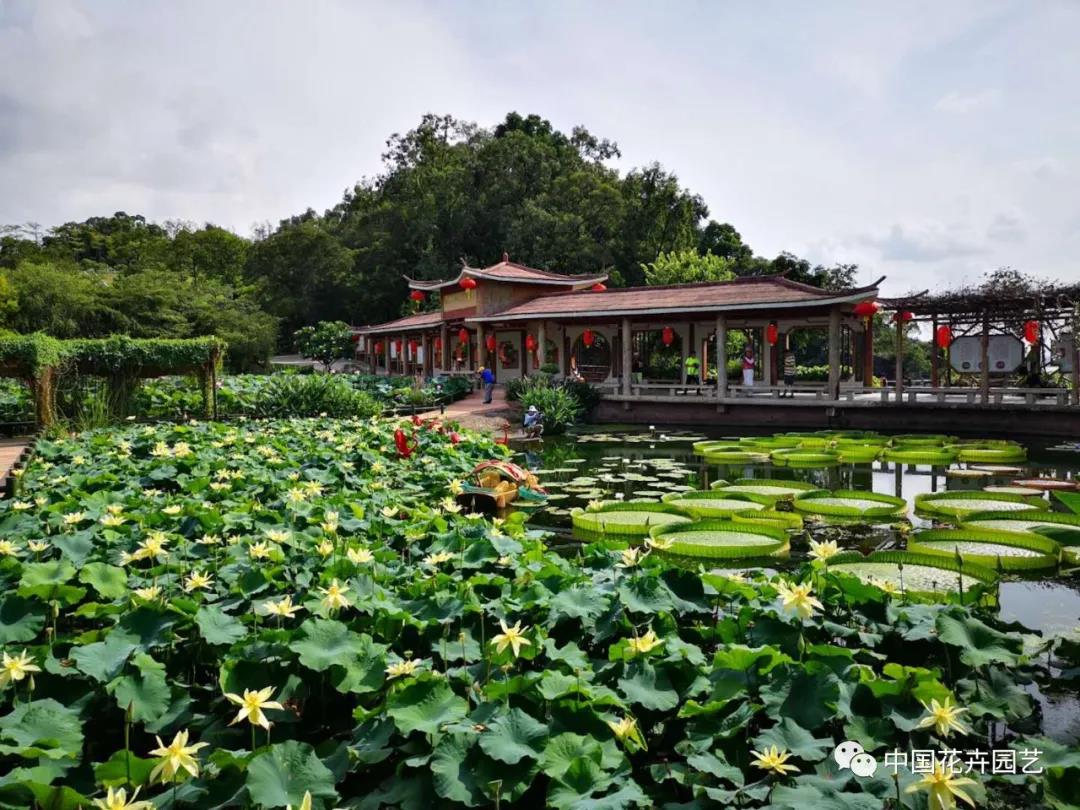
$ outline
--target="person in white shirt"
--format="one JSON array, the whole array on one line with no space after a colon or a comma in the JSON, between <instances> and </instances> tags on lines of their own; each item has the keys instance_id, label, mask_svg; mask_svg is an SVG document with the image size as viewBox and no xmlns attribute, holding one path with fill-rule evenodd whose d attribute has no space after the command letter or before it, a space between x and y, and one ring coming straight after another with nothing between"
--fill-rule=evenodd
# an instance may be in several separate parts
<instances>
[{"instance_id":1,"label":"person in white shirt","mask_svg":"<svg viewBox=\"0 0 1080 810\"><path fill-rule=\"evenodd\" d=\"M754 373L756 362L752 345L747 345L742 359L743 381L743 386L752 387L754 384Z\"/></svg>"}]
</instances>

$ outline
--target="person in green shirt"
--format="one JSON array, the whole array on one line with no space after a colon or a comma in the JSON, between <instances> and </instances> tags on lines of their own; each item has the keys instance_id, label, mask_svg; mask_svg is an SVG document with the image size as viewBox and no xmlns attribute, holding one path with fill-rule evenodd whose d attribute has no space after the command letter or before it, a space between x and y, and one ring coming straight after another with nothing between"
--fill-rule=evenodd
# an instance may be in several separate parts
<instances>
[{"instance_id":1,"label":"person in green shirt","mask_svg":"<svg viewBox=\"0 0 1080 810\"><path fill-rule=\"evenodd\" d=\"M684 362L687 386L691 384L696 385L700 385L700 361L696 356L695 352L691 350Z\"/></svg>"}]
</instances>

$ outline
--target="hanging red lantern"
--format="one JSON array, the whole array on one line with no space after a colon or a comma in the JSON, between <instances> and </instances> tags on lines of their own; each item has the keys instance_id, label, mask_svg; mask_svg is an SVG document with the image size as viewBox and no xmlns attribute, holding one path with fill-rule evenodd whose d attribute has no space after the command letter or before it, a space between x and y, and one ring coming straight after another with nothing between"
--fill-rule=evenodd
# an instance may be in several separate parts
<instances>
[{"instance_id":1,"label":"hanging red lantern","mask_svg":"<svg viewBox=\"0 0 1080 810\"><path fill-rule=\"evenodd\" d=\"M489 334L486 339L486 346L489 351L494 351L496 347L496 339L494 334Z\"/></svg>"},{"instance_id":2,"label":"hanging red lantern","mask_svg":"<svg viewBox=\"0 0 1080 810\"><path fill-rule=\"evenodd\" d=\"M880 302L872 301L862 301L855 305L852 312L857 316L863 318L871 318L880 311L881 307Z\"/></svg>"},{"instance_id":3,"label":"hanging red lantern","mask_svg":"<svg viewBox=\"0 0 1080 810\"><path fill-rule=\"evenodd\" d=\"M409 341L409 346L410 354L414 356L417 354L417 349L418 345L417 341L414 339Z\"/></svg>"},{"instance_id":4,"label":"hanging red lantern","mask_svg":"<svg viewBox=\"0 0 1080 810\"><path fill-rule=\"evenodd\" d=\"M374 349L376 354L382 354L384 349L384 344L381 340L376 342L374 345Z\"/></svg>"},{"instance_id":5,"label":"hanging red lantern","mask_svg":"<svg viewBox=\"0 0 1080 810\"><path fill-rule=\"evenodd\" d=\"M403 342L400 338L395 340L395 349L397 354L400 355L402 352Z\"/></svg>"},{"instance_id":6,"label":"hanging red lantern","mask_svg":"<svg viewBox=\"0 0 1080 810\"><path fill-rule=\"evenodd\" d=\"M410 294L410 299L416 302L422 302L425 300L425 296L423 292L419 290L413 290Z\"/></svg>"},{"instance_id":7,"label":"hanging red lantern","mask_svg":"<svg viewBox=\"0 0 1080 810\"><path fill-rule=\"evenodd\" d=\"M915 315L910 311L902 310L895 313L893 320L895 322L899 322L906 323L912 321Z\"/></svg>"},{"instance_id":8,"label":"hanging red lantern","mask_svg":"<svg viewBox=\"0 0 1080 810\"><path fill-rule=\"evenodd\" d=\"M591 329L585 329L582 334L582 342L586 348L590 348L593 344L595 340L595 335Z\"/></svg>"},{"instance_id":9,"label":"hanging red lantern","mask_svg":"<svg viewBox=\"0 0 1080 810\"><path fill-rule=\"evenodd\" d=\"M477 281L470 277L466 276L461 280L459 284L462 289L467 290L474 290L477 286Z\"/></svg>"},{"instance_id":10,"label":"hanging red lantern","mask_svg":"<svg viewBox=\"0 0 1080 810\"><path fill-rule=\"evenodd\" d=\"M591 291L596 292L602 292L607 290L607 286L599 282L591 286Z\"/></svg>"},{"instance_id":11,"label":"hanging red lantern","mask_svg":"<svg viewBox=\"0 0 1080 810\"><path fill-rule=\"evenodd\" d=\"M665 347L670 347L674 341L675 335L674 330L670 327L664 327L661 334L662 341Z\"/></svg>"},{"instance_id":12,"label":"hanging red lantern","mask_svg":"<svg viewBox=\"0 0 1080 810\"><path fill-rule=\"evenodd\" d=\"M526 336L525 343L527 351L532 352L536 351L538 345L536 339L530 334Z\"/></svg>"},{"instance_id":13,"label":"hanging red lantern","mask_svg":"<svg viewBox=\"0 0 1080 810\"><path fill-rule=\"evenodd\" d=\"M435 337L433 344L435 352L440 352L442 347L441 337Z\"/></svg>"},{"instance_id":14,"label":"hanging red lantern","mask_svg":"<svg viewBox=\"0 0 1080 810\"><path fill-rule=\"evenodd\" d=\"M1028 343L1033 344L1037 343L1039 339L1040 325L1036 320L1028 320L1023 325L1024 338Z\"/></svg>"},{"instance_id":15,"label":"hanging red lantern","mask_svg":"<svg viewBox=\"0 0 1080 810\"><path fill-rule=\"evenodd\" d=\"M351 337L351 341L355 344L359 344L361 337L359 334L353 334Z\"/></svg>"},{"instance_id":16,"label":"hanging red lantern","mask_svg":"<svg viewBox=\"0 0 1080 810\"><path fill-rule=\"evenodd\" d=\"M775 346L778 340L778 327L776 323L769 323L765 330L765 336L766 340L770 346Z\"/></svg>"},{"instance_id":17,"label":"hanging red lantern","mask_svg":"<svg viewBox=\"0 0 1080 810\"><path fill-rule=\"evenodd\" d=\"M458 333L459 342L465 345L468 341L469 333L463 326Z\"/></svg>"},{"instance_id":18,"label":"hanging red lantern","mask_svg":"<svg viewBox=\"0 0 1080 810\"><path fill-rule=\"evenodd\" d=\"M937 328L935 336L936 345L942 349L948 349L953 339L953 335L950 327L946 325L942 325Z\"/></svg>"}]
</instances>

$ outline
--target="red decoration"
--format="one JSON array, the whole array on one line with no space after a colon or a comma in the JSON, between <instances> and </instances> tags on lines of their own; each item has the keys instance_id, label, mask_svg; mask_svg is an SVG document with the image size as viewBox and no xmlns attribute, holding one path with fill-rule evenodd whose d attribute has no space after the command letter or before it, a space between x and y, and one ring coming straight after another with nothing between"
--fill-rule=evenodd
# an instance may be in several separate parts
<instances>
[{"instance_id":1,"label":"red decoration","mask_svg":"<svg viewBox=\"0 0 1080 810\"><path fill-rule=\"evenodd\" d=\"M477 281L470 277L466 276L459 283L461 288L467 290L474 290L477 286Z\"/></svg>"},{"instance_id":2,"label":"red decoration","mask_svg":"<svg viewBox=\"0 0 1080 810\"><path fill-rule=\"evenodd\" d=\"M411 354L415 356L417 352L418 343L415 339L409 341L409 349Z\"/></svg>"},{"instance_id":3,"label":"red decoration","mask_svg":"<svg viewBox=\"0 0 1080 810\"><path fill-rule=\"evenodd\" d=\"M403 342L400 338L395 340L395 348L396 352L399 356L402 352Z\"/></svg>"},{"instance_id":4,"label":"red decoration","mask_svg":"<svg viewBox=\"0 0 1080 810\"><path fill-rule=\"evenodd\" d=\"M452 445L457 445L461 440L461 436L456 432L450 432L450 438Z\"/></svg>"},{"instance_id":5,"label":"red decoration","mask_svg":"<svg viewBox=\"0 0 1080 810\"><path fill-rule=\"evenodd\" d=\"M534 338L532 334L527 335L525 340L525 344L527 351L532 352L536 351L538 345L536 338Z\"/></svg>"},{"instance_id":6,"label":"red decoration","mask_svg":"<svg viewBox=\"0 0 1080 810\"><path fill-rule=\"evenodd\" d=\"M1036 320L1029 320L1023 325L1024 339L1029 343L1034 344L1039 341L1040 325Z\"/></svg>"},{"instance_id":7,"label":"red decoration","mask_svg":"<svg viewBox=\"0 0 1080 810\"><path fill-rule=\"evenodd\" d=\"M778 332L778 328L776 323L769 323L765 330L765 336L766 340L770 346L775 346L778 340L779 333Z\"/></svg>"},{"instance_id":8,"label":"red decoration","mask_svg":"<svg viewBox=\"0 0 1080 810\"><path fill-rule=\"evenodd\" d=\"M949 326L945 325L942 325L937 328L935 336L936 344L940 349L946 349L950 346L953 339L953 335Z\"/></svg>"},{"instance_id":9,"label":"red decoration","mask_svg":"<svg viewBox=\"0 0 1080 810\"><path fill-rule=\"evenodd\" d=\"M914 314L910 311L902 310L895 313L893 319L894 322L898 321L904 323L910 322L914 318Z\"/></svg>"},{"instance_id":10,"label":"red decoration","mask_svg":"<svg viewBox=\"0 0 1080 810\"><path fill-rule=\"evenodd\" d=\"M376 354L382 354L384 349L384 343L380 340L375 342L374 348Z\"/></svg>"},{"instance_id":11,"label":"red decoration","mask_svg":"<svg viewBox=\"0 0 1080 810\"><path fill-rule=\"evenodd\" d=\"M409 458L415 448L409 446L406 435L402 429L396 429L394 436L395 445L399 456L403 458Z\"/></svg>"},{"instance_id":12,"label":"red decoration","mask_svg":"<svg viewBox=\"0 0 1080 810\"><path fill-rule=\"evenodd\" d=\"M585 329L582 334L582 341L585 347L588 348L592 346L595 340L595 335L591 329Z\"/></svg>"},{"instance_id":13,"label":"red decoration","mask_svg":"<svg viewBox=\"0 0 1080 810\"><path fill-rule=\"evenodd\" d=\"M876 301L862 301L854 306L853 311L856 316L863 318L871 318L880 311L881 305Z\"/></svg>"},{"instance_id":14,"label":"red decoration","mask_svg":"<svg viewBox=\"0 0 1080 810\"><path fill-rule=\"evenodd\" d=\"M419 290L413 290L410 294L410 299L416 302L422 302L425 300L425 296L423 292Z\"/></svg>"},{"instance_id":15,"label":"red decoration","mask_svg":"<svg viewBox=\"0 0 1080 810\"><path fill-rule=\"evenodd\" d=\"M607 290L607 286L599 282L591 286L591 291L596 292L602 292Z\"/></svg>"},{"instance_id":16,"label":"red decoration","mask_svg":"<svg viewBox=\"0 0 1080 810\"><path fill-rule=\"evenodd\" d=\"M440 352L442 347L441 337L436 337L433 344L435 352Z\"/></svg>"},{"instance_id":17,"label":"red decoration","mask_svg":"<svg viewBox=\"0 0 1080 810\"><path fill-rule=\"evenodd\" d=\"M661 334L662 342L666 347L670 347L674 341L675 335L674 330L670 327L664 327Z\"/></svg>"},{"instance_id":18,"label":"red decoration","mask_svg":"<svg viewBox=\"0 0 1080 810\"><path fill-rule=\"evenodd\" d=\"M469 333L464 327L459 330L458 337L460 343L465 344L467 343L469 338Z\"/></svg>"},{"instance_id":19,"label":"red decoration","mask_svg":"<svg viewBox=\"0 0 1080 810\"><path fill-rule=\"evenodd\" d=\"M489 334L486 339L486 346L489 351L494 351L496 347L496 339L494 334Z\"/></svg>"},{"instance_id":20,"label":"red decoration","mask_svg":"<svg viewBox=\"0 0 1080 810\"><path fill-rule=\"evenodd\" d=\"M359 343L361 338L362 337L358 334L353 334L351 337L351 341L354 343Z\"/></svg>"}]
</instances>

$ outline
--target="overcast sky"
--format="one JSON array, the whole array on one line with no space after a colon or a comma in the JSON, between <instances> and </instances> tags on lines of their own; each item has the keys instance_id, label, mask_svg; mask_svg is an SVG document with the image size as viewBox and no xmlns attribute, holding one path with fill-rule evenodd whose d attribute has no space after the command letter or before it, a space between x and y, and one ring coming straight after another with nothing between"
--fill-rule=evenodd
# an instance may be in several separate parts
<instances>
[{"instance_id":1,"label":"overcast sky","mask_svg":"<svg viewBox=\"0 0 1080 810\"><path fill-rule=\"evenodd\" d=\"M623 169L657 160L705 199L714 218L734 224L757 253L771 257L783 249L819 262L858 262L863 281L887 274L890 294L974 278L1001 264L1052 277L1080 280L1080 2L731 2L410 2L132 1L0 0L0 223L35 221L47 225L125 210L155 219L212 221L248 235L253 223L332 206L351 183L377 171L387 135L409 129L428 111L494 125L510 110L543 115L565 131L578 124L620 143Z\"/></svg>"}]
</instances>

